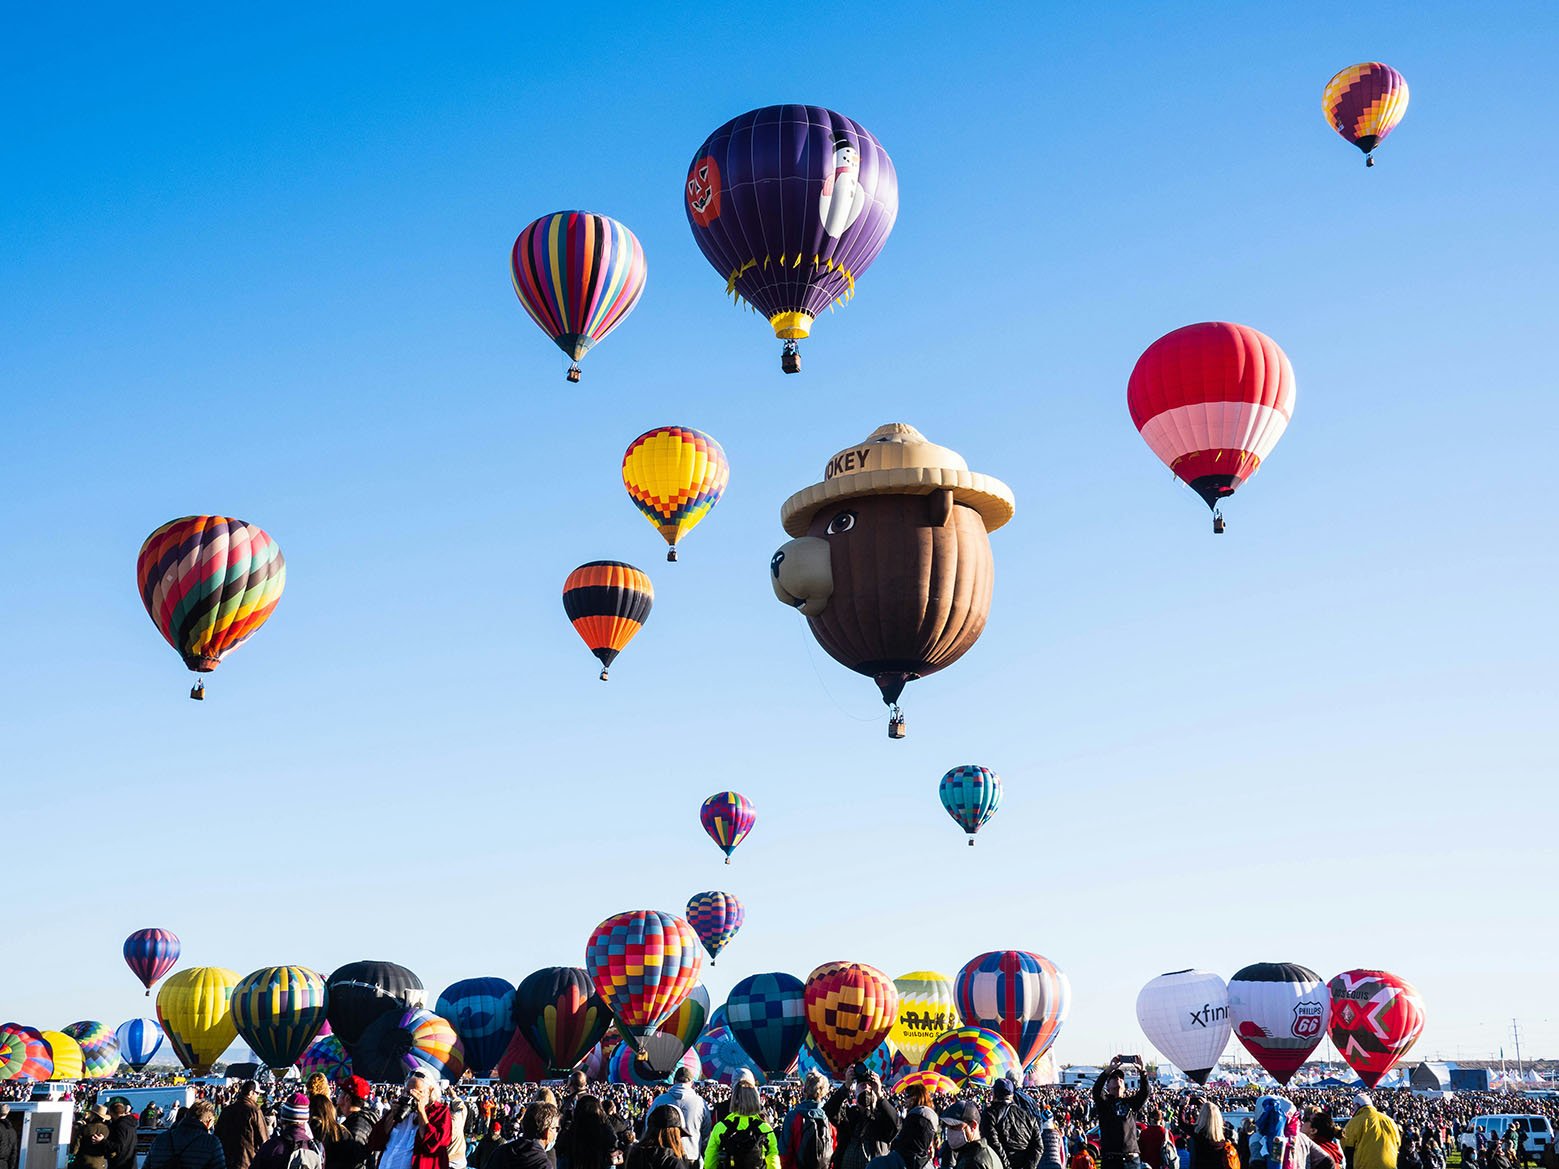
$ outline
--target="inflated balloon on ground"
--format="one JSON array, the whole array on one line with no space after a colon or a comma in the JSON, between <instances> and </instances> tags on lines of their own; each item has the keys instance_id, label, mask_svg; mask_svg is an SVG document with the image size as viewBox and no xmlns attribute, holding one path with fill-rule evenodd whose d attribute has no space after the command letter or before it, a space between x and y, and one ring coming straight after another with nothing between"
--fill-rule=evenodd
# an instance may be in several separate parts
<instances>
[{"instance_id":1,"label":"inflated balloon on ground","mask_svg":"<svg viewBox=\"0 0 1559 1169\"><path fill-rule=\"evenodd\" d=\"M1230 1020L1235 1034L1256 1061L1280 1084L1286 1084L1324 1038L1329 1017L1330 997L1326 986L1314 971L1294 963L1256 963L1238 970L1228 982Z\"/></svg>"},{"instance_id":2,"label":"inflated balloon on ground","mask_svg":"<svg viewBox=\"0 0 1559 1169\"><path fill-rule=\"evenodd\" d=\"M1328 984L1330 1003L1328 1035L1339 1053L1367 1087L1373 1088L1411 1050L1423 1031L1425 1019L1423 1000L1414 986L1398 976L1381 970L1355 969L1336 975Z\"/></svg>"},{"instance_id":3,"label":"inflated balloon on ground","mask_svg":"<svg viewBox=\"0 0 1559 1169\"><path fill-rule=\"evenodd\" d=\"M1223 979L1214 972L1189 969L1163 974L1149 981L1140 991L1136 1003L1137 1018L1146 1037L1162 1055L1195 1082L1204 1084L1224 1052L1231 1034L1228 988Z\"/></svg>"},{"instance_id":4,"label":"inflated balloon on ground","mask_svg":"<svg viewBox=\"0 0 1559 1169\"><path fill-rule=\"evenodd\" d=\"M1065 974L1047 957L1030 952L1011 950L981 954L962 967L955 983L955 998L964 1024L992 1028L1008 1041L1023 1066L1041 1057L1054 1042L1069 1012L1071 987Z\"/></svg>"},{"instance_id":5,"label":"inflated balloon on ground","mask_svg":"<svg viewBox=\"0 0 1559 1169\"><path fill-rule=\"evenodd\" d=\"M159 991L156 1001L159 1021L171 1047L182 1065L197 1074L206 1074L236 1038L237 1032L231 1009L231 997L240 979L235 971L218 967L193 967L170 976Z\"/></svg>"},{"instance_id":6,"label":"inflated balloon on ground","mask_svg":"<svg viewBox=\"0 0 1559 1169\"><path fill-rule=\"evenodd\" d=\"M326 1021L328 996L325 979L310 968L290 965L263 968L245 976L234 989L232 997L233 1020L239 1034L263 1064L274 1071L280 1072L293 1066L310 1046Z\"/></svg>"}]
</instances>

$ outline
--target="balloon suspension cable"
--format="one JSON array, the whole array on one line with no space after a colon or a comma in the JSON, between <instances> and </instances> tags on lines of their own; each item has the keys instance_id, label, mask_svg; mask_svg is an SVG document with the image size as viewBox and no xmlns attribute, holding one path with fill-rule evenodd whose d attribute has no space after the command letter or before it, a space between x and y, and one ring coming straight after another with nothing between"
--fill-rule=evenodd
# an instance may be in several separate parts
<instances>
[{"instance_id":1,"label":"balloon suspension cable","mask_svg":"<svg viewBox=\"0 0 1559 1169\"><path fill-rule=\"evenodd\" d=\"M577 362L572 362L566 374L566 380L571 383L579 383L581 376L581 368Z\"/></svg>"},{"instance_id":2,"label":"balloon suspension cable","mask_svg":"<svg viewBox=\"0 0 1559 1169\"><path fill-rule=\"evenodd\" d=\"M907 735L907 724L901 709L897 703L889 705L890 717L888 725L888 737L895 740L904 739Z\"/></svg>"},{"instance_id":3,"label":"balloon suspension cable","mask_svg":"<svg viewBox=\"0 0 1559 1169\"><path fill-rule=\"evenodd\" d=\"M199 701L203 701L205 697L205 689L203 680L197 680L190 690L189 695L190 699Z\"/></svg>"},{"instance_id":4,"label":"balloon suspension cable","mask_svg":"<svg viewBox=\"0 0 1559 1169\"><path fill-rule=\"evenodd\" d=\"M797 340L785 340L782 350L782 370L787 374L795 374L800 372L801 362Z\"/></svg>"},{"instance_id":5,"label":"balloon suspension cable","mask_svg":"<svg viewBox=\"0 0 1559 1169\"><path fill-rule=\"evenodd\" d=\"M1214 534L1224 534L1226 527L1226 523L1220 509L1214 507L1213 516L1213 530Z\"/></svg>"},{"instance_id":6,"label":"balloon suspension cable","mask_svg":"<svg viewBox=\"0 0 1559 1169\"><path fill-rule=\"evenodd\" d=\"M666 561L674 563L678 561L678 554L676 546L674 544L669 547L666 557Z\"/></svg>"}]
</instances>

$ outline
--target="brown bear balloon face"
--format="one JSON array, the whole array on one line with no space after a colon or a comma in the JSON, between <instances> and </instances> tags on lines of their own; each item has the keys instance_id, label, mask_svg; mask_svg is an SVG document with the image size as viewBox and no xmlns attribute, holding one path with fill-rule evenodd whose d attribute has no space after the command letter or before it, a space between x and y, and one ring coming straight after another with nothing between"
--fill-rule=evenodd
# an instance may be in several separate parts
<instances>
[{"instance_id":1,"label":"brown bear balloon face","mask_svg":"<svg viewBox=\"0 0 1559 1169\"><path fill-rule=\"evenodd\" d=\"M986 625L995 569L987 532L1012 514L1011 494L999 481L971 474L956 454L926 442L913 428L896 425L880 428L865 443L832 459L825 482L792 497L781 513L788 531L806 533L782 547L771 560L771 582L779 599L803 610L816 639L836 661L874 678L888 704L895 704L905 684L952 664L972 646Z\"/></svg>"}]
</instances>

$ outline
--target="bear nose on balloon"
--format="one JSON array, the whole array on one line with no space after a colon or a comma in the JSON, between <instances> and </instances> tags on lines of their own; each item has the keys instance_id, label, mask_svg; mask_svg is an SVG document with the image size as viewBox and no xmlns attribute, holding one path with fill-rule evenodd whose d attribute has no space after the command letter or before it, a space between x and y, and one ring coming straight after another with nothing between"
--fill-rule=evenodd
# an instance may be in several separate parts
<instances>
[{"instance_id":1,"label":"bear nose on balloon","mask_svg":"<svg viewBox=\"0 0 1559 1169\"><path fill-rule=\"evenodd\" d=\"M799 537L781 546L770 559L771 584L777 598L786 605L797 608L806 616L816 616L824 612L834 587L831 566L831 551L827 541L817 537Z\"/></svg>"}]
</instances>

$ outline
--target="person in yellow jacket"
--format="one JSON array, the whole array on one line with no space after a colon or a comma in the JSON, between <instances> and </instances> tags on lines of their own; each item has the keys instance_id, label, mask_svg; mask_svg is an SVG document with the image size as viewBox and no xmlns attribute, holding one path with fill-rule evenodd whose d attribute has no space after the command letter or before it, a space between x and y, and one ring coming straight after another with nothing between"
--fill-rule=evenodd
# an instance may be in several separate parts
<instances>
[{"instance_id":1,"label":"person in yellow jacket","mask_svg":"<svg viewBox=\"0 0 1559 1169\"><path fill-rule=\"evenodd\" d=\"M772 1126L762 1119L760 1098L756 1086L748 1082L740 1082L733 1087L728 1115L715 1126L709 1137L704 1155L703 1169L780 1169L777 1138Z\"/></svg>"},{"instance_id":2,"label":"person in yellow jacket","mask_svg":"<svg viewBox=\"0 0 1559 1169\"><path fill-rule=\"evenodd\" d=\"M1394 1121L1374 1108L1372 1100L1367 1094L1359 1093L1355 1098L1356 1111L1344 1129L1341 1142L1348 1169L1397 1169L1401 1135Z\"/></svg>"}]
</instances>

